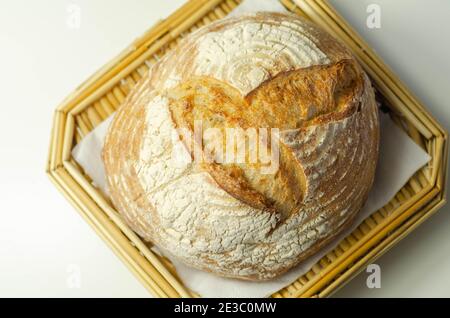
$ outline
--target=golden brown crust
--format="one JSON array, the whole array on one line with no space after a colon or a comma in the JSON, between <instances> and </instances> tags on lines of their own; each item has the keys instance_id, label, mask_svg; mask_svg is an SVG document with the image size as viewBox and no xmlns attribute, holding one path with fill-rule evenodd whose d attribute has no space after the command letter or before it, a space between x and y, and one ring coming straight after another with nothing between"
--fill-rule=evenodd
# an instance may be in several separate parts
<instances>
[{"instance_id":1,"label":"golden brown crust","mask_svg":"<svg viewBox=\"0 0 450 318\"><path fill-rule=\"evenodd\" d=\"M357 107L355 96L361 96L364 84L363 75L353 60L343 60L334 64L317 66L281 73L262 84L243 98L236 89L224 83L208 77L191 78L168 92L172 117L177 128L186 128L193 134L195 121L202 122L202 130L219 129L223 138L220 142L220 151L226 148L226 129L239 128L246 130L253 127L276 128L283 130L292 130L339 120L353 115ZM302 168L294 158L291 150L280 144L280 166L275 176L264 173L262 161L252 161L248 153L243 163L224 163L222 157L216 158L215 153L210 154L204 153L206 163L202 164L202 168L209 172L218 185L234 197L255 208L278 212L285 219L300 209L306 186L305 176ZM211 149L210 144L202 140L203 145L186 143L193 158L194 146ZM270 143L265 151L271 153ZM255 136L259 139L259 131L255 130ZM213 141L214 147L217 142L217 136ZM233 153L237 156L237 150Z\"/></svg>"}]
</instances>

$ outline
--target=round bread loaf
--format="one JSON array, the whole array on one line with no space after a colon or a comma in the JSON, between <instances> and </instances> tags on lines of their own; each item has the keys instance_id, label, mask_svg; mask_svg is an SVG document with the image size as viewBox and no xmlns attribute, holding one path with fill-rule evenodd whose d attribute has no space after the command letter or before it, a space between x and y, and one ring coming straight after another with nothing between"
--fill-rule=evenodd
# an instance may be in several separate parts
<instances>
[{"instance_id":1,"label":"round bread loaf","mask_svg":"<svg viewBox=\"0 0 450 318\"><path fill-rule=\"evenodd\" d=\"M267 280L282 274L318 250L347 228L363 205L373 182L378 153L379 131L377 107L370 81L348 49L324 31L307 21L294 15L273 13L259 13L220 20L198 30L184 39L179 45L156 64L130 94L115 116L106 139L103 156L112 202L133 230L145 240L151 242L191 266L227 277L254 280ZM257 149L254 157L249 151Z\"/></svg>"}]
</instances>

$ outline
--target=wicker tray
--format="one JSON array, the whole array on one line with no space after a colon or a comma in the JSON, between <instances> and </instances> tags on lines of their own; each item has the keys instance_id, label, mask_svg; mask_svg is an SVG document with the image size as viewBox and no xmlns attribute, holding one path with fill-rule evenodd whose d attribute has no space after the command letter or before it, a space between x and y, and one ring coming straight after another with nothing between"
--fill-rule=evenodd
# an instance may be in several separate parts
<instances>
[{"instance_id":1,"label":"wicker tray","mask_svg":"<svg viewBox=\"0 0 450 318\"><path fill-rule=\"evenodd\" d=\"M154 296L165 297L198 297L183 285L170 261L151 252L135 233L128 228L110 203L91 183L89 178L72 158L71 151L75 145L95 127L116 110L136 83L145 75L151 65L176 45L180 38L196 29L217 19L225 17L242 0L191 0L165 20L158 23L133 43L121 54L86 81L57 108L54 116L47 170L49 177L86 220L107 243ZM424 107L359 36L325 0L279 0L288 10L312 20L343 41L351 48L371 78L376 88L389 109L392 120L432 157L429 165L418 171L387 205L374 213L334 249L313 266L311 270L290 285L275 293L272 297L323 297L328 296L404 237L445 203L448 135Z\"/></svg>"}]
</instances>

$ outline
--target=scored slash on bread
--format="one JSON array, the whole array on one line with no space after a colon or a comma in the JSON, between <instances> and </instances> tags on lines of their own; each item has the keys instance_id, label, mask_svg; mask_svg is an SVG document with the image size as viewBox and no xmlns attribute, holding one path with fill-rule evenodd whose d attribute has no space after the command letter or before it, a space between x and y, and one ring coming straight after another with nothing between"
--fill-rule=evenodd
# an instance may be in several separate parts
<instances>
[{"instance_id":1,"label":"scored slash on bread","mask_svg":"<svg viewBox=\"0 0 450 318\"><path fill-rule=\"evenodd\" d=\"M201 121L204 130L213 128L221 130L221 150L226 149L227 129L236 127L246 129L255 127L274 128L285 130L306 129L307 127L341 119L350 116L356 111L358 102L352 100L354 96L361 95L363 84L363 75L352 60L343 60L335 64L316 66L279 74L272 79L263 83L244 97L232 86L209 77L192 78L168 91L169 107L175 126L193 131L195 121ZM225 163L221 160L203 164L204 168L224 190L234 197L256 208L281 213L283 220L300 210L307 189L306 178L301 165L293 156L292 149L281 143L280 148L279 167L272 175L261 169L263 162L251 163L247 155L246 160L240 163ZM192 158L194 155L193 142L186 143ZM204 148L208 149L208 140L202 140ZM266 143L267 148L271 148L271 143ZM210 142L216 144L217 139ZM267 149L268 154L273 149Z\"/></svg>"}]
</instances>

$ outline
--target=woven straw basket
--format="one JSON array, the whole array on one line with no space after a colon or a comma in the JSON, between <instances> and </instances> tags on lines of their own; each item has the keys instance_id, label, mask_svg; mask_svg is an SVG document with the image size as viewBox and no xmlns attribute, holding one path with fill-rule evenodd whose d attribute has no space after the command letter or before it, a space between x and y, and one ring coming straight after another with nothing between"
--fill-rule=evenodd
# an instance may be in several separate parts
<instances>
[{"instance_id":1,"label":"woven straw basket","mask_svg":"<svg viewBox=\"0 0 450 318\"><path fill-rule=\"evenodd\" d=\"M92 185L90 179L72 158L71 151L76 144L119 107L135 84L145 75L151 65L176 45L183 36L206 24L226 16L242 0L191 0L165 20L160 22L131 44L123 53L106 65L83 84L60 105L55 112L48 161L47 172L51 180L153 295L160 297L198 297L183 285L170 261L153 253L125 223L108 200ZM310 271L272 296L277 297L323 297L328 296L404 237L445 203L445 190L448 138L447 134L423 106L359 36L325 0L279 0L288 10L313 21L344 42L351 48L371 78L378 92L389 109L392 120L432 157L430 163L415 174L388 204L370 216L335 248L312 267Z\"/></svg>"}]
</instances>

